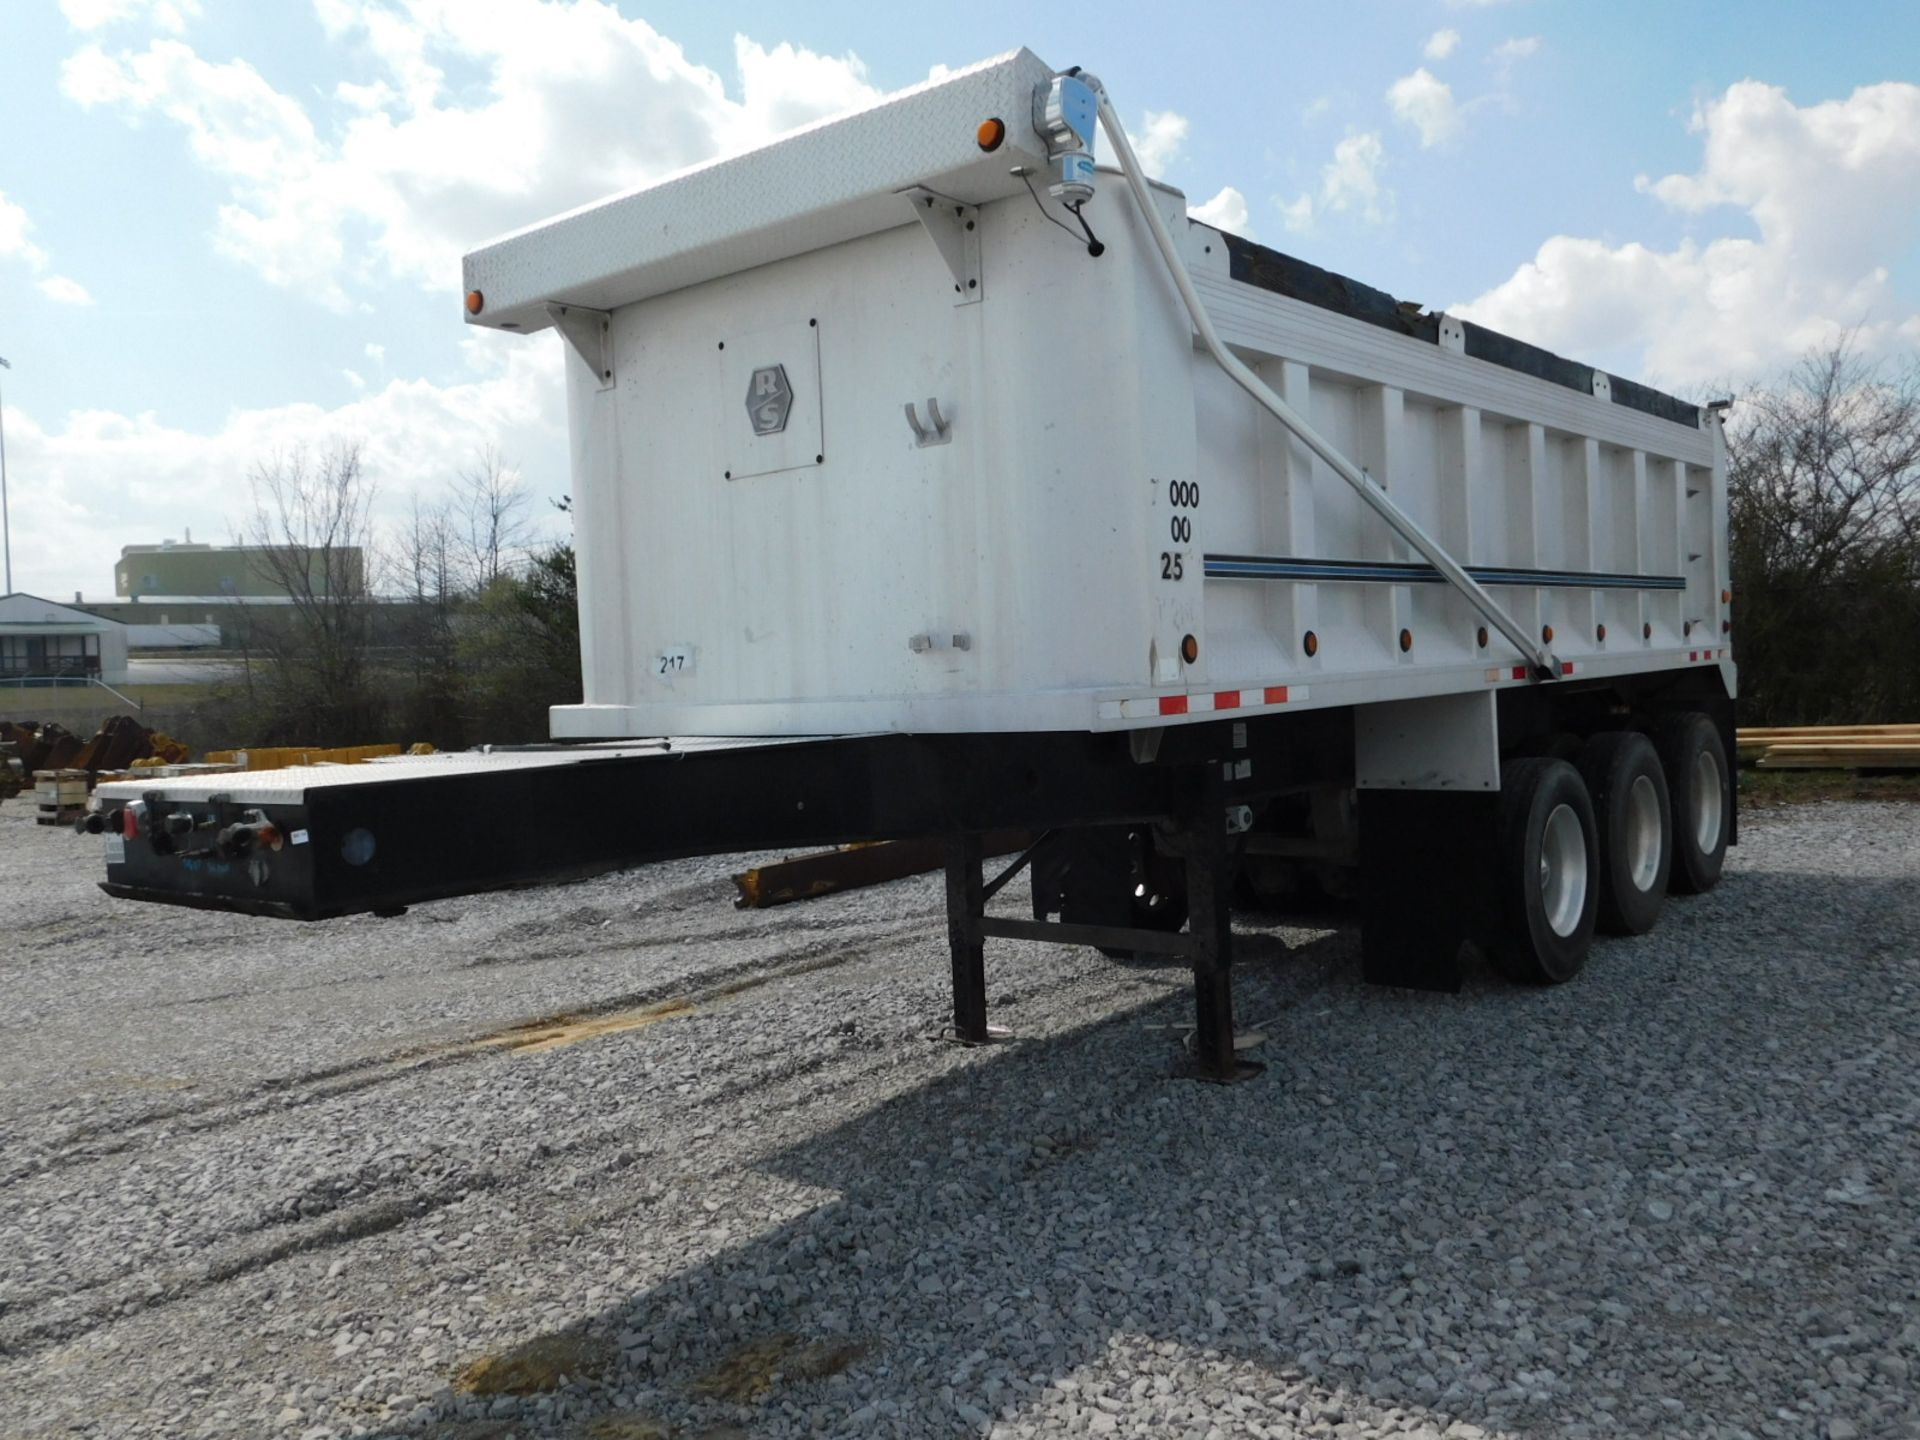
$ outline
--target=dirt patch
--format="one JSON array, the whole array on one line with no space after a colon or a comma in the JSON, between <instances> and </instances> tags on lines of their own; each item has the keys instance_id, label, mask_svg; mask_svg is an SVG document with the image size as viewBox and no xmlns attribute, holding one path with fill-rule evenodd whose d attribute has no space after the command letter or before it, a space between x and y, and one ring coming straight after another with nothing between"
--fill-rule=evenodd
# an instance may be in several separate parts
<instances>
[{"instance_id":1,"label":"dirt patch","mask_svg":"<svg viewBox=\"0 0 1920 1440\"><path fill-rule=\"evenodd\" d=\"M595 1375L609 1368L618 1357L615 1347L604 1339L573 1332L537 1337L504 1351L483 1355L466 1367L454 1381L455 1390L476 1396L529 1395L557 1389L570 1379Z\"/></svg>"},{"instance_id":2,"label":"dirt patch","mask_svg":"<svg viewBox=\"0 0 1920 1440\"><path fill-rule=\"evenodd\" d=\"M637 1008L584 1016L556 1016L521 1024L474 1042L478 1046L505 1048L516 1053L538 1053L593 1039L640 1029L670 1018L694 1013L695 1005L685 997L673 998Z\"/></svg>"}]
</instances>

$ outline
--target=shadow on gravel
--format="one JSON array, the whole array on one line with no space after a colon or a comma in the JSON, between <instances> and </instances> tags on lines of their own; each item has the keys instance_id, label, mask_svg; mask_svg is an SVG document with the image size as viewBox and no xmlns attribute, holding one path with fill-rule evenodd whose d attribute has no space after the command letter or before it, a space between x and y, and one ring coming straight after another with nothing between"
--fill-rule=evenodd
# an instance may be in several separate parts
<instances>
[{"instance_id":1,"label":"shadow on gravel","mask_svg":"<svg viewBox=\"0 0 1920 1440\"><path fill-rule=\"evenodd\" d=\"M1267 1074L1227 1090L1169 1079L1169 1027L1186 1017L1186 991L1045 1043L1015 1044L763 1161L761 1169L836 1192L838 1199L605 1311L587 1327L623 1346L627 1388L658 1387L658 1417L692 1436L717 1423L976 1434L1005 1408L1045 1433L1095 1405L1072 1378L1123 1345L1111 1389L1133 1427L1184 1397L1158 1394L1148 1377L1174 1373L1187 1395L1245 1393L1274 1433L1320 1433L1397 1408L1402 1429L1435 1435L1466 1414L1495 1434L1824 1434L1822 1416L1848 1416L1860 1435L1896 1434L1911 1412L1863 1387L1881 1333L1899 1332L1917 1280L1910 1211L1920 1160L1897 1116L1914 1114L1914 1018L1875 979L1909 963L1865 938L1821 955L1740 928L1753 883L1766 884L1770 917L1832 899L1832 877L1770 877L1676 908L1652 938L1600 946L1584 979L1555 991L1519 991L1476 976L1458 998L1364 988L1353 936L1338 933L1278 959L1270 940L1236 975L1242 1021L1265 1022ZM868 1346L843 1380L771 1380L754 1407L714 1405L696 1383L771 1334ZM1853 914L1912 904L1893 882L1856 881L1845 891Z\"/></svg>"}]
</instances>

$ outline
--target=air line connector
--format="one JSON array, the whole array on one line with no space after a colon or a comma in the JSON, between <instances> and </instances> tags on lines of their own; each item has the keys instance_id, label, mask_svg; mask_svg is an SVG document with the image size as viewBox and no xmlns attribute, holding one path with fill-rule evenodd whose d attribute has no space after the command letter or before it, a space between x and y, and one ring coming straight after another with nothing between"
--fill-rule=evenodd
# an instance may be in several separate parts
<instances>
[{"instance_id":1,"label":"air line connector","mask_svg":"<svg viewBox=\"0 0 1920 1440\"><path fill-rule=\"evenodd\" d=\"M243 811L241 820L222 828L216 840L221 853L231 858L238 858L256 850L265 849L277 851L283 848L285 841L279 829L258 810Z\"/></svg>"},{"instance_id":2,"label":"air line connector","mask_svg":"<svg viewBox=\"0 0 1920 1440\"><path fill-rule=\"evenodd\" d=\"M1046 142L1055 173L1048 192L1070 210L1094 197L1094 149L1099 110L1100 82L1074 68L1054 76L1050 82L1035 89L1033 121L1036 130Z\"/></svg>"}]
</instances>

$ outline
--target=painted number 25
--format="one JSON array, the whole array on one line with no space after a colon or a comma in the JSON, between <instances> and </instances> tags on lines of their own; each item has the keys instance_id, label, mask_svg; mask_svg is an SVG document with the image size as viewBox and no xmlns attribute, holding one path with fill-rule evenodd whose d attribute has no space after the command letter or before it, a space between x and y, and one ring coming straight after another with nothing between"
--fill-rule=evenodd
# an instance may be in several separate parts
<instances>
[{"instance_id":1,"label":"painted number 25","mask_svg":"<svg viewBox=\"0 0 1920 1440\"><path fill-rule=\"evenodd\" d=\"M1167 493L1170 505L1177 511L1183 509L1197 509L1200 502L1200 488L1197 481L1168 481ZM1192 516L1175 513L1169 519L1169 538L1173 546L1183 546L1191 543L1193 530ZM1162 579L1178 581L1184 577L1184 557L1180 551L1171 549L1160 553L1160 573Z\"/></svg>"}]
</instances>

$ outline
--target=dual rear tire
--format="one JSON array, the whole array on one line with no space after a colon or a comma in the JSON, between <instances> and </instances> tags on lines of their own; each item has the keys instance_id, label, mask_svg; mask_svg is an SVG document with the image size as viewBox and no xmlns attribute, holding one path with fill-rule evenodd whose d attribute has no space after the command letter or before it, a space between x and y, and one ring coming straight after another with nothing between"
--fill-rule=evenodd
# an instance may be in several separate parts
<instances>
[{"instance_id":1,"label":"dual rear tire","mask_svg":"<svg viewBox=\"0 0 1920 1440\"><path fill-rule=\"evenodd\" d=\"M1731 827L1732 779L1719 733L1704 714L1685 713L1669 717L1649 736L1627 731L1598 733L1580 746L1575 760L1531 756L1509 760L1503 767L1498 826L1496 920L1488 953L1499 971L1522 983L1558 984L1580 973L1596 929L1616 934L1643 934L1655 925L1667 893L1703 893L1719 880Z\"/></svg>"}]
</instances>

